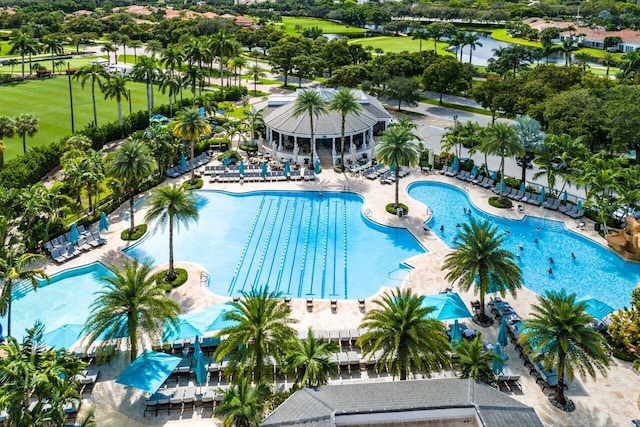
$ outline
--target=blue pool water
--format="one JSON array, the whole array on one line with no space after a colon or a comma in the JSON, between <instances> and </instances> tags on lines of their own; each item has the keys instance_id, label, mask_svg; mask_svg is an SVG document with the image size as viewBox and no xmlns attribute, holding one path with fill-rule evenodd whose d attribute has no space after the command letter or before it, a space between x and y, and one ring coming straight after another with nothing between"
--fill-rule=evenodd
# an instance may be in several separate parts
<instances>
[{"instance_id":1,"label":"blue pool water","mask_svg":"<svg viewBox=\"0 0 640 427\"><path fill-rule=\"evenodd\" d=\"M85 266L67 270L51 276L49 284L45 281L40 281L37 291L32 291L31 284L24 282L15 285L13 292L12 312L11 316L12 328L12 335L20 341L24 335L25 329L33 326L35 320L40 319L46 326L45 332L53 330L66 324L84 324L89 316L90 311L89 307L95 299L95 293L102 289L102 284L99 278L110 274L109 270L100 263L96 262ZM2 319L3 329L6 333L6 319Z\"/></svg>"},{"instance_id":2,"label":"blue pool water","mask_svg":"<svg viewBox=\"0 0 640 427\"><path fill-rule=\"evenodd\" d=\"M616 308L620 308L629 304L632 290L636 287L640 278L640 264L628 262L606 248L572 231L566 229L563 223L542 218L526 216L522 221L510 220L491 215L476 208L471 204L466 193L455 186L441 183L419 182L411 185L408 190L410 196L431 208L434 214L428 225L435 234L442 238L449 247L453 247L458 230L457 225L469 221L470 215L480 220L488 219L504 233L506 238L504 248L520 256L516 260L522 269L525 286L538 294L551 290L563 289L577 294L578 298L588 295L595 297ZM471 215L464 213L463 208L471 211ZM553 274L549 274L548 267L553 269ZM571 257L572 251L576 258ZM439 230L444 225L444 231ZM550 263L550 257L554 262Z\"/></svg>"},{"instance_id":3,"label":"blue pool water","mask_svg":"<svg viewBox=\"0 0 640 427\"><path fill-rule=\"evenodd\" d=\"M362 213L363 199L354 193L310 192L260 192L237 194L214 191L198 191L198 195L199 221L190 225L188 229L182 227L176 232L174 254L176 261L185 260L201 264L210 274L210 288L214 293L233 296L252 288L266 285L284 295L301 298L362 298L370 296L382 286L397 286L407 270L402 261L426 251L407 230L379 225L365 218ZM140 259L151 258L155 264L168 263L168 229L150 233L144 240L127 249L127 253Z\"/></svg>"}]
</instances>

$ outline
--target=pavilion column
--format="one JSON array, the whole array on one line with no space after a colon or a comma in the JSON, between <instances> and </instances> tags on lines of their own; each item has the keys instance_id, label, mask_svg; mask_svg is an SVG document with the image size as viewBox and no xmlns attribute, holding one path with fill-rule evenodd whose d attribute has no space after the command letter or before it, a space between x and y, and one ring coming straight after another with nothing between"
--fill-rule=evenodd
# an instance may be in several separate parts
<instances>
[{"instance_id":1,"label":"pavilion column","mask_svg":"<svg viewBox=\"0 0 640 427\"><path fill-rule=\"evenodd\" d=\"M278 151L283 151L283 134L281 133L279 134Z\"/></svg>"},{"instance_id":2,"label":"pavilion column","mask_svg":"<svg viewBox=\"0 0 640 427\"><path fill-rule=\"evenodd\" d=\"M332 139L332 154L333 156L337 155L336 148L336 141L335 137L333 138Z\"/></svg>"}]
</instances>

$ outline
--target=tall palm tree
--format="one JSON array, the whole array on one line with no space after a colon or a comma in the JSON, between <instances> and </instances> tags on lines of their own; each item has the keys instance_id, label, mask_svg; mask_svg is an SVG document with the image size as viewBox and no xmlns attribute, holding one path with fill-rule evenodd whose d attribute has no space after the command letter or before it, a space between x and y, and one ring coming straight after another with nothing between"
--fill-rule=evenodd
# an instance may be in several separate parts
<instances>
[{"instance_id":1,"label":"tall palm tree","mask_svg":"<svg viewBox=\"0 0 640 427\"><path fill-rule=\"evenodd\" d=\"M31 57L31 55L37 53L37 42L29 33L21 31L14 31L10 38L9 44L11 44L10 54L14 54L18 53L21 57L22 69L22 80L25 76L25 56L28 55ZM30 63L30 70L31 68L31 61Z\"/></svg>"},{"instance_id":2,"label":"tall palm tree","mask_svg":"<svg viewBox=\"0 0 640 427\"><path fill-rule=\"evenodd\" d=\"M263 288L255 288L248 292L243 291L241 300L230 303L233 309L224 315L225 320L234 321L234 325L225 328L219 332L217 336L226 336L215 352L215 358L220 361L230 354L230 367L234 370L242 370L250 372L245 378L258 384L265 380L272 366L268 356L273 356L278 363L283 361L285 350L283 344L295 337L295 332L290 325L297 321L291 317L291 310L278 293L270 292L267 286Z\"/></svg>"},{"instance_id":3,"label":"tall palm tree","mask_svg":"<svg viewBox=\"0 0 640 427\"><path fill-rule=\"evenodd\" d=\"M542 131L540 123L535 119L528 115L523 115L525 116L518 115L515 120L515 125L520 143L523 147L525 155L522 164L522 169L521 182L526 183L527 151L532 151L540 148L545 139L545 133Z\"/></svg>"},{"instance_id":4,"label":"tall palm tree","mask_svg":"<svg viewBox=\"0 0 640 427\"><path fill-rule=\"evenodd\" d=\"M470 32L465 34L465 44L470 47L469 48L469 64L471 64L472 60L472 53L476 48L477 47L482 47L483 45L479 41L480 37L476 33Z\"/></svg>"},{"instance_id":5,"label":"tall palm tree","mask_svg":"<svg viewBox=\"0 0 640 427\"><path fill-rule=\"evenodd\" d=\"M259 65L256 64L251 66L250 65L249 70L247 76L251 77L253 79L254 83L254 95L258 94L257 93L257 83L260 79L265 77L266 73L264 69L259 66Z\"/></svg>"},{"instance_id":6,"label":"tall palm tree","mask_svg":"<svg viewBox=\"0 0 640 427\"><path fill-rule=\"evenodd\" d=\"M524 148L519 139L516 127L510 124L499 122L487 127L485 134L486 138L482 144L483 146L482 150L490 154L500 155L501 159L500 168L501 174L501 178L504 182L505 177L504 173L505 159L506 155L510 157L519 155L524 156ZM504 186L500 185L499 191L500 199L504 200L504 193L503 195Z\"/></svg>"},{"instance_id":7,"label":"tall palm tree","mask_svg":"<svg viewBox=\"0 0 640 427\"><path fill-rule=\"evenodd\" d=\"M64 51L63 47L62 42L57 36L50 36L44 37L43 42L45 50L51 54L51 66L52 64L51 71L55 77L55 55L61 55Z\"/></svg>"},{"instance_id":8,"label":"tall palm tree","mask_svg":"<svg viewBox=\"0 0 640 427\"><path fill-rule=\"evenodd\" d=\"M152 57L143 56L134 66L132 70L131 75L136 79L143 80L146 84L148 116L151 117L154 100L153 93L153 84L157 77L160 69L157 67L155 59Z\"/></svg>"},{"instance_id":9,"label":"tall palm tree","mask_svg":"<svg viewBox=\"0 0 640 427\"><path fill-rule=\"evenodd\" d=\"M327 102L320 93L320 92L313 89L297 90L297 96L294 107L293 112L294 117L298 117L305 114L309 115L310 127L310 146L311 150L310 157L310 168L314 168L314 158L317 154L316 149L316 145L314 135L314 118L327 113Z\"/></svg>"},{"instance_id":10,"label":"tall palm tree","mask_svg":"<svg viewBox=\"0 0 640 427\"><path fill-rule=\"evenodd\" d=\"M149 343L160 335L166 322L172 327L176 327L179 304L165 295L165 287L158 284L151 272L152 266L147 262L139 262L136 258L133 261L126 260L122 266L110 265L109 270L111 274L100 278L104 285L101 291L97 292L97 297L90 307L91 313L82 331L88 333L87 341L87 348L97 340L114 340L119 343L124 340L131 346L130 362L138 356L139 343Z\"/></svg>"},{"instance_id":11,"label":"tall palm tree","mask_svg":"<svg viewBox=\"0 0 640 427\"><path fill-rule=\"evenodd\" d=\"M136 230L134 218L134 202L136 186L139 180L149 175L153 172L154 164L154 160L150 153L148 148L143 141L136 139L124 141L115 152L108 167L109 174L123 181L129 193L130 215L130 224L129 233L134 234Z\"/></svg>"},{"instance_id":12,"label":"tall palm tree","mask_svg":"<svg viewBox=\"0 0 640 427\"><path fill-rule=\"evenodd\" d=\"M234 80L236 85L238 85L238 77L242 75L242 70L247 64L247 59L243 56L234 56L231 61L231 64L234 70Z\"/></svg>"},{"instance_id":13,"label":"tall palm tree","mask_svg":"<svg viewBox=\"0 0 640 427\"><path fill-rule=\"evenodd\" d=\"M310 387L322 385L326 384L329 377L337 372L337 365L329 360L332 353L340 352L340 346L335 342L314 338L311 326L308 330L306 339L302 340L295 338L288 342L288 348L286 358L285 357L287 369L296 374L296 385Z\"/></svg>"},{"instance_id":14,"label":"tall palm tree","mask_svg":"<svg viewBox=\"0 0 640 427\"><path fill-rule=\"evenodd\" d=\"M100 192L100 184L104 181L105 175L105 159L102 152L90 149L84 157L80 161L83 172L83 183L85 187L87 195L89 212L94 212L97 205ZM95 195L95 202L91 199Z\"/></svg>"},{"instance_id":15,"label":"tall palm tree","mask_svg":"<svg viewBox=\"0 0 640 427\"><path fill-rule=\"evenodd\" d=\"M415 140L415 135L407 127L396 125L390 127L383 132L381 141L376 147L376 155L379 161L390 167L395 167L395 208L398 209L399 205L399 170L401 166L414 166L418 164L419 160L419 151L417 142Z\"/></svg>"},{"instance_id":16,"label":"tall palm tree","mask_svg":"<svg viewBox=\"0 0 640 427\"><path fill-rule=\"evenodd\" d=\"M197 65L199 69L202 67L202 63L206 60L208 55L206 51L206 47L202 40L195 37L190 37L186 42L183 47L184 54L184 58L190 66Z\"/></svg>"},{"instance_id":17,"label":"tall palm tree","mask_svg":"<svg viewBox=\"0 0 640 427\"><path fill-rule=\"evenodd\" d=\"M124 129L122 107L122 100L129 100L129 92L126 86L127 79L121 75L115 74L109 76L103 86L102 89L106 99L115 99L117 104L118 116L118 122L122 132L122 136L124 137Z\"/></svg>"},{"instance_id":18,"label":"tall palm tree","mask_svg":"<svg viewBox=\"0 0 640 427\"><path fill-rule=\"evenodd\" d=\"M48 280L49 278L42 268L32 268L33 263L44 259L44 255L29 253L20 253L18 249L14 247L9 247L0 249L0 282L3 286L0 292L0 316L7 316L7 336L11 336L11 310L13 295L13 285L18 282L28 279L34 290L38 287L38 278Z\"/></svg>"},{"instance_id":19,"label":"tall palm tree","mask_svg":"<svg viewBox=\"0 0 640 427\"><path fill-rule=\"evenodd\" d=\"M191 178L190 183L195 185L195 166L194 162L195 154L195 143L201 136L210 134L212 129L206 118L201 115L198 108L194 107L188 107L178 112L173 122L173 135L179 138L189 140L190 144L191 158L190 157Z\"/></svg>"},{"instance_id":20,"label":"tall palm tree","mask_svg":"<svg viewBox=\"0 0 640 427\"><path fill-rule=\"evenodd\" d=\"M561 49L565 57L565 66L569 65L571 61L571 53L579 48L576 45L576 39L573 37L565 37L562 41Z\"/></svg>"},{"instance_id":21,"label":"tall palm tree","mask_svg":"<svg viewBox=\"0 0 640 427\"><path fill-rule=\"evenodd\" d=\"M426 317L434 311L433 307L423 306L424 297L413 294L410 289L401 290L397 288L372 301L376 308L370 310L366 313L360 326L367 331L358 338L357 343L362 349L365 356L373 356L375 352L382 351L376 362L376 367L380 368L386 365L395 378L397 374L400 380L406 380L410 373L422 373L429 374L435 370L440 370L449 365L449 359L447 352L449 345L442 323L437 320Z\"/></svg>"},{"instance_id":22,"label":"tall palm tree","mask_svg":"<svg viewBox=\"0 0 640 427\"><path fill-rule=\"evenodd\" d=\"M459 357L460 374L461 378L472 378L488 384L495 384L495 376L490 363L497 357L493 352L484 350L484 345L481 337L477 336L473 341L463 340L454 346L453 350Z\"/></svg>"},{"instance_id":23,"label":"tall palm tree","mask_svg":"<svg viewBox=\"0 0 640 427\"><path fill-rule=\"evenodd\" d=\"M235 50L236 47L235 40L231 34L226 32L226 30L222 29L211 37L210 46L212 54L218 57L218 60L220 69L221 91L224 92L224 71L225 57L232 54Z\"/></svg>"},{"instance_id":24,"label":"tall palm tree","mask_svg":"<svg viewBox=\"0 0 640 427\"><path fill-rule=\"evenodd\" d=\"M39 120L34 115L30 114L23 113L15 119L14 124L15 128L15 132L22 138L23 153L26 153L26 136L31 137L37 133L39 129Z\"/></svg>"},{"instance_id":25,"label":"tall palm tree","mask_svg":"<svg viewBox=\"0 0 640 427\"><path fill-rule=\"evenodd\" d=\"M417 28L411 33L412 37L412 41L418 39L419 41L419 52L423 51L422 50L422 42L423 40L427 40L430 38L430 34L428 30L424 28Z\"/></svg>"},{"instance_id":26,"label":"tall palm tree","mask_svg":"<svg viewBox=\"0 0 640 427\"><path fill-rule=\"evenodd\" d=\"M204 71L198 67L189 65L186 69L182 76L183 86L190 88L194 97L196 97L196 88L198 87L202 88L205 76Z\"/></svg>"},{"instance_id":27,"label":"tall palm tree","mask_svg":"<svg viewBox=\"0 0 640 427\"><path fill-rule=\"evenodd\" d=\"M164 95L168 90L169 101L170 117L173 117L173 105L177 95L180 93L181 87L182 82L180 76L170 72L166 72L161 74L159 88Z\"/></svg>"},{"instance_id":28,"label":"tall palm tree","mask_svg":"<svg viewBox=\"0 0 640 427\"><path fill-rule=\"evenodd\" d=\"M462 31L458 31L452 36L450 41L452 45L456 46L459 50L460 51L455 54L459 53L460 58L460 62L462 62L463 53L463 49L466 44L466 32Z\"/></svg>"},{"instance_id":29,"label":"tall palm tree","mask_svg":"<svg viewBox=\"0 0 640 427\"><path fill-rule=\"evenodd\" d=\"M96 128L98 126L95 93L95 87L97 83L100 88L102 88L102 81L107 78L107 73L104 66L100 64L94 63L79 68L77 72L74 75L74 79L79 80L83 89L87 81L91 80L91 88L93 111L93 118L94 116L93 124Z\"/></svg>"},{"instance_id":30,"label":"tall palm tree","mask_svg":"<svg viewBox=\"0 0 640 427\"><path fill-rule=\"evenodd\" d=\"M597 370L605 377L609 361L605 347L603 336L594 329L587 326L593 319L590 315L585 312L586 302L577 302L575 293L569 294L563 289L559 291L547 291L532 308L533 312L523 324L518 341L534 355L541 358L545 369L549 370L555 368L557 372L558 382L554 399L560 406L568 403L564 393L565 375L569 381L573 380L575 373L579 373L582 379L586 380L587 375L595 379Z\"/></svg>"},{"instance_id":31,"label":"tall palm tree","mask_svg":"<svg viewBox=\"0 0 640 427\"><path fill-rule=\"evenodd\" d=\"M253 142L257 139L255 136L256 127L264 125L264 119L261 111L251 107L249 111L246 114L246 123L249 129L250 133L250 137Z\"/></svg>"},{"instance_id":32,"label":"tall palm tree","mask_svg":"<svg viewBox=\"0 0 640 427\"><path fill-rule=\"evenodd\" d=\"M154 231L159 228L164 229L168 222L169 228L169 268L165 280L167 282L172 282L176 279L177 275L174 269L174 250L173 246L174 236L174 223L177 230L181 224L188 228L190 222L197 221L199 217L196 199L193 193L184 189L182 185L173 184L175 185L160 186L153 190L149 204L149 209L145 216L145 222L157 221Z\"/></svg>"},{"instance_id":33,"label":"tall palm tree","mask_svg":"<svg viewBox=\"0 0 640 427\"><path fill-rule=\"evenodd\" d=\"M163 53L161 59L161 63L166 67L171 70L171 74L175 75L176 68L179 69L184 61L185 57L184 53L176 47L170 44Z\"/></svg>"},{"instance_id":34,"label":"tall palm tree","mask_svg":"<svg viewBox=\"0 0 640 427\"><path fill-rule=\"evenodd\" d=\"M15 120L8 116L0 116L0 141L6 138L12 137L15 133ZM0 151L0 170L4 165L4 149Z\"/></svg>"},{"instance_id":35,"label":"tall palm tree","mask_svg":"<svg viewBox=\"0 0 640 427\"><path fill-rule=\"evenodd\" d=\"M216 407L215 414L223 417L223 427L240 427L259 426L262 419L263 406L265 399L270 395L268 385L261 383L253 387L249 378L242 378L236 385L228 388L223 394L222 400Z\"/></svg>"},{"instance_id":36,"label":"tall palm tree","mask_svg":"<svg viewBox=\"0 0 640 427\"><path fill-rule=\"evenodd\" d=\"M148 40L146 46L146 50L151 56L151 58L155 60L156 56L160 55L162 53L163 49L163 44L159 40L151 39L153 40Z\"/></svg>"},{"instance_id":37,"label":"tall palm tree","mask_svg":"<svg viewBox=\"0 0 640 427\"><path fill-rule=\"evenodd\" d=\"M605 52L600 61L601 64L606 66L606 74L607 78L609 76L610 68L611 66L615 66L617 63L616 59L614 54L610 52Z\"/></svg>"},{"instance_id":38,"label":"tall palm tree","mask_svg":"<svg viewBox=\"0 0 640 427\"><path fill-rule=\"evenodd\" d=\"M362 107L354 93L348 88L342 88L335 92L328 105L329 110L339 112L341 116L341 167L344 171L344 154L345 130L346 116L349 114L353 114L358 117Z\"/></svg>"},{"instance_id":39,"label":"tall palm tree","mask_svg":"<svg viewBox=\"0 0 640 427\"><path fill-rule=\"evenodd\" d=\"M138 50L141 46L142 48L142 42L139 40L134 40L136 39L129 41L129 47L133 49L134 53L134 64L137 63L137 48Z\"/></svg>"},{"instance_id":40,"label":"tall palm tree","mask_svg":"<svg viewBox=\"0 0 640 427\"><path fill-rule=\"evenodd\" d=\"M109 42L105 42L100 50L107 55L107 66L109 67L111 63L110 61L111 59L111 53L114 53L115 60L115 64L117 64L117 54L118 48L113 43Z\"/></svg>"},{"instance_id":41,"label":"tall palm tree","mask_svg":"<svg viewBox=\"0 0 640 427\"><path fill-rule=\"evenodd\" d=\"M477 319L482 322L486 322L490 319L485 313L485 296L491 285L504 297L508 291L515 297L517 289L522 288L522 273L520 267L514 262L514 255L510 252L500 248L505 239L502 234L498 235L498 227L493 227L489 221L478 222L473 217L470 222L463 224L456 243L452 251L446 255L443 270L447 270L446 279L452 283L457 282L461 290L469 291L473 286L480 299L480 313Z\"/></svg>"}]
</instances>

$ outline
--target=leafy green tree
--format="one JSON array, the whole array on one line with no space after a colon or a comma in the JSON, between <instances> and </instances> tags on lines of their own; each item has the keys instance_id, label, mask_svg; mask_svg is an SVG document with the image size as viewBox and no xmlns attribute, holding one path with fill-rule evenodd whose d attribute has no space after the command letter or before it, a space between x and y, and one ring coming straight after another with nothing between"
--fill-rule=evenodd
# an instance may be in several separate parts
<instances>
[{"instance_id":1,"label":"leafy green tree","mask_svg":"<svg viewBox=\"0 0 640 427\"><path fill-rule=\"evenodd\" d=\"M482 144L485 151L490 154L499 155L501 159L500 168L502 180L505 179L504 171L505 161L505 157L524 156L524 149L518 137L518 133L516 127L510 124L499 122L488 127L485 133L485 139ZM504 199L503 187L501 184L499 194L501 199Z\"/></svg>"},{"instance_id":2,"label":"leafy green tree","mask_svg":"<svg viewBox=\"0 0 640 427\"><path fill-rule=\"evenodd\" d=\"M419 161L419 153L415 135L411 131L411 129L401 126L390 126L387 130L383 132L381 141L376 147L376 155L378 160L389 167L395 167L395 208L398 209L399 205L399 170L401 166L405 166L409 167L417 165Z\"/></svg>"},{"instance_id":3,"label":"leafy green tree","mask_svg":"<svg viewBox=\"0 0 640 427\"><path fill-rule=\"evenodd\" d=\"M95 92L95 87L97 83L100 88L102 88L103 80L107 78L107 73L103 65L94 63L79 68L77 72L74 75L74 79L79 80L83 89L87 81L91 80L91 90L93 110L93 124L96 128L98 125Z\"/></svg>"},{"instance_id":4,"label":"leafy green tree","mask_svg":"<svg viewBox=\"0 0 640 427\"><path fill-rule=\"evenodd\" d=\"M344 156L345 128L346 118L350 113L358 117L362 107L355 95L349 88L342 88L337 90L330 101L328 106L329 110L339 112L341 116L341 166L344 171Z\"/></svg>"},{"instance_id":5,"label":"leafy green tree","mask_svg":"<svg viewBox=\"0 0 640 427\"><path fill-rule=\"evenodd\" d=\"M214 355L218 362L230 355L230 371L241 371L248 372L245 376L246 380L259 384L264 381L273 367L269 357L273 357L277 362L283 362L286 350L282 344L289 341L295 337L295 331L290 326L296 322L291 316L291 310L280 297L280 294L269 291L268 286L260 289L255 288L248 292L243 291L241 300L230 303L233 309L224 315L225 320L233 321L235 325L224 328L217 335L226 337L217 348Z\"/></svg>"},{"instance_id":6,"label":"leafy green tree","mask_svg":"<svg viewBox=\"0 0 640 427\"><path fill-rule=\"evenodd\" d=\"M427 40L429 39L431 35L429 31L427 29L419 27L419 28L415 29L410 35L412 36L412 40L419 40L419 52L422 52L422 42L423 40ZM437 49L437 44L436 47Z\"/></svg>"},{"instance_id":7,"label":"leafy green tree","mask_svg":"<svg viewBox=\"0 0 640 427\"><path fill-rule=\"evenodd\" d=\"M31 114L23 113L14 119L15 132L21 137L22 141L23 149L23 153L26 154L26 136L32 137L38 132L39 128L39 122L38 118Z\"/></svg>"},{"instance_id":8,"label":"leafy green tree","mask_svg":"<svg viewBox=\"0 0 640 427\"><path fill-rule=\"evenodd\" d=\"M122 107L122 100L129 100L129 92L126 86L126 78L120 75L116 74L114 75L110 75L104 84L102 90L105 96L105 99L115 99L117 104L118 116L118 122L122 131L122 135L124 138L124 129Z\"/></svg>"},{"instance_id":9,"label":"leafy green tree","mask_svg":"<svg viewBox=\"0 0 640 427\"><path fill-rule=\"evenodd\" d=\"M463 224L456 243L453 249L445 258L443 269L447 272L445 277L451 283L457 283L460 289L466 292L473 288L479 296L480 302L480 312L477 319L486 323L490 318L485 313L485 296L489 290L490 286L496 289L504 297L508 291L515 298L516 290L522 287L522 272L519 266L515 263L513 254L501 247L505 240L504 236L498 234L498 228L493 226L487 220L480 222L472 218L470 222Z\"/></svg>"},{"instance_id":10,"label":"leafy green tree","mask_svg":"<svg viewBox=\"0 0 640 427\"><path fill-rule=\"evenodd\" d=\"M466 90L470 87L470 82L466 79L463 67L456 59L449 57L444 57L430 65L425 69L422 78L423 86L428 90L434 91L440 94L439 102L442 106L442 98L444 93L457 93Z\"/></svg>"},{"instance_id":11,"label":"leafy green tree","mask_svg":"<svg viewBox=\"0 0 640 427\"><path fill-rule=\"evenodd\" d=\"M105 286L96 293L97 297L90 306L91 312L82 332L88 333L86 340L87 348L97 340L113 340L118 343L125 341L131 348L130 358L131 363L138 355L138 350L141 342L146 342L161 335L166 322L172 327L176 327L179 307L177 303L165 295L166 290L164 286L157 284L155 276L151 274L152 266L147 262L140 263L136 258L132 261L126 260L122 266L109 265L110 275L100 277Z\"/></svg>"},{"instance_id":12,"label":"leafy green tree","mask_svg":"<svg viewBox=\"0 0 640 427\"><path fill-rule=\"evenodd\" d=\"M597 370L605 377L609 362L602 335L587 325L594 319L584 311L586 307L586 302L577 302L575 293L569 294L563 289L559 291L547 291L532 308L533 312L524 323L518 341L524 345L536 357L541 358L545 370L549 370L555 368L557 372L558 382L554 399L560 406L568 403L564 392L565 375L569 381L573 380L575 374L579 373L584 382L588 376L595 379Z\"/></svg>"},{"instance_id":13,"label":"leafy green tree","mask_svg":"<svg viewBox=\"0 0 640 427\"><path fill-rule=\"evenodd\" d=\"M473 341L462 340L452 348L459 357L460 375L461 378L472 378L483 382L490 385L495 384L495 376L491 366L492 361L498 357L493 352L485 351L483 342L481 336L477 336Z\"/></svg>"},{"instance_id":14,"label":"leafy green tree","mask_svg":"<svg viewBox=\"0 0 640 427\"><path fill-rule=\"evenodd\" d=\"M386 82L386 87L385 94L391 99L398 100L398 111L401 111L401 105L404 100L407 103L415 102L419 99L418 88L418 83L415 79L404 77L393 77Z\"/></svg>"},{"instance_id":15,"label":"leafy green tree","mask_svg":"<svg viewBox=\"0 0 640 427\"><path fill-rule=\"evenodd\" d=\"M264 124L264 119L261 110L258 110L253 107L251 107L249 111L246 112L246 119L245 123L250 131L250 137L252 141L256 141L256 127L263 126Z\"/></svg>"},{"instance_id":16,"label":"leafy green tree","mask_svg":"<svg viewBox=\"0 0 640 427\"><path fill-rule=\"evenodd\" d=\"M407 380L409 373L423 373L427 375L434 371L443 369L449 365L449 358L446 351L449 347L443 324L437 320L426 318L434 311L433 307L423 306L423 296L417 296L409 289L403 290L396 288L373 301L375 308L368 310L364 317L360 327L367 331L357 339L357 344L362 348L364 355L370 357L380 351L376 364L377 369L386 365L394 377L398 375L400 380Z\"/></svg>"},{"instance_id":17,"label":"leafy green tree","mask_svg":"<svg viewBox=\"0 0 640 427\"><path fill-rule=\"evenodd\" d=\"M337 365L329 359L331 355L340 351L340 346L335 342L314 338L311 326L307 333L306 339L302 340L295 338L291 339L288 344L288 348L285 360L288 371L295 373L297 386L301 386L312 387L326 384L329 377L337 372Z\"/></svg>"},{"instance_id":18,"label":"leafy green tree","mask_svg":"<svg viewBox=\"0 0 640 427\"><path fill-rule=\"evenodd\" d=\"M438 53L437 52L437 44L442 37L455 35L456 31L455 27L453 24L446 22L435 22L427 25L427 31L429 35L434 41L434 52Z\"/></svg>"},{"instance_id":19,"label":"leafy green tree","mask_svg":"<svg viewBox=\"0 0 640 427\"><path fill-rule=\"evenodd\" d=\"M129 193L130 217L130 224L129 233L133 234L136 230L134 216L134 203L136 186L139 181L152 173L154 166L154 161L143 141L135 139L124 141L115 152L108 167L109 174L123 181Z\"/></svg>"},{"instance_id":20,"label":"leafy green tree","mask_svg":"<svg viewBox=\"0 0 640 427\"><path fill-rule=\"evenodd\" d=\"M242 378L237 384L227 389L223 394L222 400L215 410L215 414L223 417L223 427L240 427L259 426L263 416L262 412L265 399L269 396L269 389L267 385L259 382L257 386L252 386L249 378Z\"/></svg>"},{"instance_id":21,"label":"leafy green tree","mask_svg":"<svg viewBox=\"0 0 640 427\"><path fill-rule=\"evenodd\" d=\"M635 163L640 166L640 117L636 117L640 112L640 105L637 103L640 98L640 89L635 85L619 85L607 90L604 95L605 101L602 109L608 119L605 126L608 131L608 136L611 142L608 148L612 151L624 153L635 151Z\"/></svg>"},{"instance_id":22,"label":"leafy green tree","mask_svg":"<svg viewBox=\"0 0 640 427\"><path fill-rule=\"evenodd\" d=\"M5 138L9 138L13 136L15 132L15 120L8 116L0 116L0 142ZM2 169L4 165L4 148L0 152L0 169Z\"/></svg>"},{"instance_id":23,"label":"leafy green tree","mask_svg":"<svg viewBox=\"0 0 640 427\"><path fill-rule=\"evenodd\" d=\"M153 190L149 204L149 209L146 214L145 219L146 222L157 221L155 229L161 228L164 229L168 222L169 228L169 268L165 280L167 282L173 282L177 277L174 267L174 249L173 245L174 237L174 223L177 230L181 224L188 228L190 222L197 221L199 216L197 206L197 202L193 193L186 190L182 185L175 184L173 185L160 186Z\"/></svg>"},{"instance_id":24,"label":"leafy green tree","mask_svg":"<svg viewBox=\"0 0 640 427\"><path fill-rule=\"evenodd\" d=\"M310 51L310 40L299 36L286 36L275 45L269 49L269 62L272 67L273 71L280 72L284 75L284 86L288 86L288 77L293 69L293 58Z\"/></svg>"},{"instance_id":25,"label":"leafy green tree","mask_svg":"<svg viewBox=\"0 0 640 427\"><path fill-rule=\"evenodd\" d=\"M635 288L632 292L630 305L614 312L611 316L611 323L606 330L610 335L616 347L620 347L630 351L636 354L640 351L640 335L636 333L640 328L640 288ZM640 357L634 361L634 368L640 369Z\"/></svg>"},{"instance_id":26,"label":"leafy green tree","mask_svg":"<svg viewBox=\"0 0 640 427\"><path fill-rule=\"evenodd\" d=\"M180 138L188 140L190 143L191 158L190 159L191 177L190 182L192 185L196 183L195 174L195 166L194 162L195 156L195 142L202 136L209 135L212 130L210 125L205 118L200 113L198 108L194 107L185 108L178 112L173 122L173 126L172 131L174 136Z\"/></svg>"},{"instance_id":27,"label":"leafy green tree","mask_svg":"<svg viewBox=\"0 0 640 427\"><path fill-rule=\"evenodd\" d=\"M310 158L310 168L314 168L314 157L317 156L316 145L314 134L314 118L327 113L327 103L319 91L312 89L307 89L298 92L293 111L293 115L297 118L303 115L308 114L310 125L310 143L311 147Z\"/></svg>"}]
</instances>

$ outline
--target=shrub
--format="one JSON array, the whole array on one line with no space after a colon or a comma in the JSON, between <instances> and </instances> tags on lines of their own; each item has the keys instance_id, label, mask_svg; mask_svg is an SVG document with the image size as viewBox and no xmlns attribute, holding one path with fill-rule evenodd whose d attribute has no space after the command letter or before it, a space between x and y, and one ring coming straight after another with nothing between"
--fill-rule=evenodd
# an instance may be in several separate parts
<instances>
[{"instance_id":1,"label":"shrub","mask_svg":"<svg viewBox=\"0 0 640 427\"><path fill-rule=\"evenodd\" d=\"M132 234L129 233L129 228L127 228L121 232L121 239L126 241L130 241L137 240L145 234L147 230L147 224L139 224L136 228L134 233Z\"/></svg>"},{"instance_id":2,"label":"shrub","mask_svg":"<svg viewBox=\"0 0 640 427\"><path fill-rule=\"evenodd\" d=\"M257 152L258 148L256 145L246 144L241 144L238 148L248 153L253 153Z\"/></svg>"},{"instance_id":3,"label":"shrub","mask_svg":"<svg viewBox=\"0 0 640 427\"><path fill-rule=\"evenodd\" d=\"M385 210L389 213L393 215L397 215L397 211L395 207L395 203L389 203L390 204L387 204ZM404 216L405 215L407 215L409 211L408 206L402 203L399 203L399 207L403 209Z\"/></svg>"},{"instance_id":4,"label":"shrub","mask_svg":"<svg viewBox=\"0 0 640 427\"><path fill-rule=\"evenodd\" d=\"M199 178L197 178L195 184L191 185L190 180L185 181L182 185L183 188L187 190L191 190L200 189L203 187L203 179Z\"/></svg>"},{"instance_id":5,"label":"shrub","mask_svg":"<svg viewBox=\"0 0 640 427\"><path fill-rule=\"evenodd\" d=\"M503 209L506 208L510 208L513 206L511 200L507 199L506 197L501 200L499 196L494 196L489 198L489 204L494 207Z\"/></svg>"},{"instance_id":6,"label":"shrub","mask_svg":"<svg viewBox=\"0 0 640 427\"><path fill-rule=\"evenodd\" d=\"M218 156L218 160L221 161L226 157L231 158L235 158L236 160L240 160L243 158L242 157L237 151L233 150L228 150Z\"/></svg>"},{"instance_id":7,"label":"shrub","mask_svg":"<svg viewBox=\"0 0 640 427\"><path fill-rule=\"evenodd\" d=\"M156 282L157 284L166 286L168 288L165 290L169 291L173 288L176 288L184 284L188 279L188 273L185 269L181 268L175 268L175 273L176 271L177 276L175 280L171 282L167 282L165 279L169 270L164 270L160 272L156 275Z\"/></svg>"},{"instance_id":8,"label":"shrub","mask_svg":"<svg viewBox=\"0 0 640 427\"><path fill-rule=\"evenodd\" d=\"M337 165L335 166L333 166L333 168L334 172L338 173L342 173L343 172L341 166Z\"/></svg>"}]
</instances>

